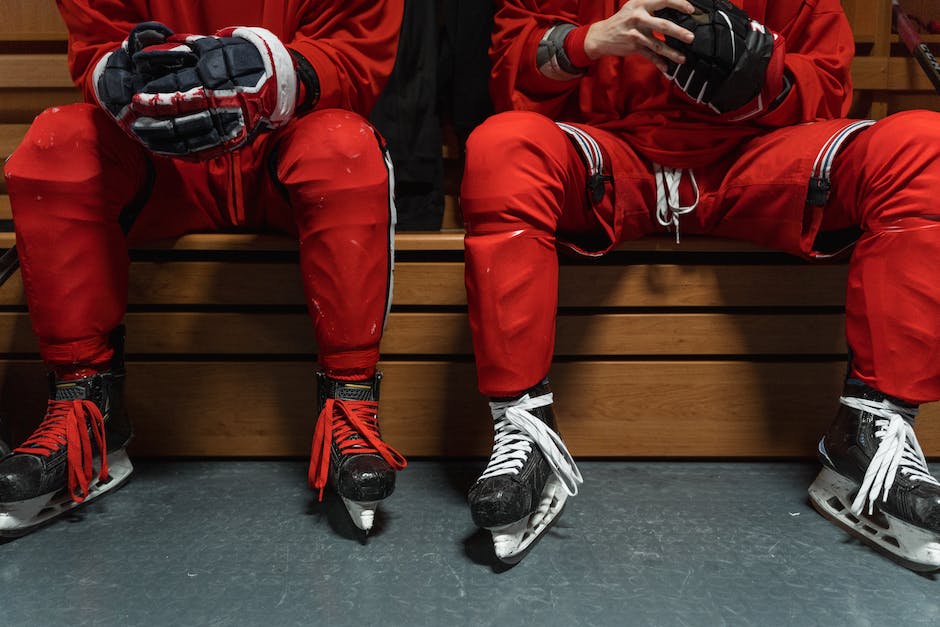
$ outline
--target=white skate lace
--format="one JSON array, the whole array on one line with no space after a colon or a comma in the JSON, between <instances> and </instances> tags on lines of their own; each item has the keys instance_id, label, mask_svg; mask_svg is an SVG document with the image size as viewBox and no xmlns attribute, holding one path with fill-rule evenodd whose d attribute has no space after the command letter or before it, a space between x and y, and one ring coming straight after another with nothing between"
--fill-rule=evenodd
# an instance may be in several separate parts
<instances>
[{"instance_id":1,"label":"white skate lace","mask_svg":"<svg viewBox=\"0 0 940 627\"><path fill-rule=\"evenodd\" d=\"M481 479L499 475L518 474L532 449L533 441L539 449L552 470L562 483L569 496L575 496L578 492L578 484L583 482L582 476L569 452L561 439L556 433L530 412L530 410L551 404L554 396L550 393L532 398L527 394L519 399L508 402L491 402L490 406L496 429L492 455Z\"/></svg>"},{"instance_id":2,"label":"white skate lace","mask_svg":"<svg viewBox=\"0 0 940 627\"><path fill-rule=\"evenodd\" d=\"M917 409L902 407L886 399L882 401L875 401L854 397L841 397L840 402L848 407L875 415L876 436L879 441L878 447L867 469L861 486L851 508L856 515L861 514L867 500L869 516L873 513L873 507L880 494L883 501L887 499L888 493L894 482L898 471L912 480L940 485L938 481L930 474L924 455L915 436L911 422L917 414Z\"/></svg>"},{"instance_id":3,"label":"white skate lace","mask_svg":"<svg viewBox=\"0 0 940 627\"><path fill-rule=\"evenodd\" d=\"M653 164L656 183L657 201L657 220L662 226L675 229L676 243L680 242L679 227L679 216L692 212L697 206L699 202L699 190L692 170L687 170L695 195L694 202L689 206L680 206L679 187L683 173L683 169L670 168Z\"/></svg>"}]
</instances>

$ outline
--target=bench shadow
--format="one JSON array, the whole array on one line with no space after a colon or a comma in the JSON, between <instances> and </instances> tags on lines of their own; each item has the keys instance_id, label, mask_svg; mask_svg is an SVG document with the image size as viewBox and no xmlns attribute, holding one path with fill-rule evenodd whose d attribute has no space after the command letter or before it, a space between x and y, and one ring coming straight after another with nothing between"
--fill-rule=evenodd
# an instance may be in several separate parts
<instances>
[{"instance_id":1,"label":"bench shadow","mask_svg":"<svg viewBox=\"0 0 940 627\"><path fill-rule=\"evenodd\" d=\"M0 438L11 448L20 444L34 431L44 416L49 392L45 370L38 356L38 344L32 330L26 306L20 276L17 271L0 289L4 291L3 302L13 305L13 311L5 315L13 322L7 326L7 336L0 339L0 343L3 347L3 358L0 362Z\"/></svg>"},{"instance_id":2,"label":"bench shadow","mask_svg":"<svg viewBox=\"0 0 940 627\"><path fill-rule=\"evenodd\" d=\"M844 341L839 308L813 302L819 289L795 302L787 302L787 293L799 293L811 264L777 252L719 252L690 253L615 251L600 261L562 258L562 269L577 270L576 279L563 284L559 296L559 317L569 315L556 348L551 377L563 435L576 456L583 436L589 438L591 451L632 451L632 455L651 458L702 456L706 450L739 450L734 458L814 458L816 443L834 415L845 366ZM683 321L677 321L654 342L639 341L640 347L613 347L611 355L588 354L597 340L591 316L608 313L642 313L665 317L690 313L712 318L703 339L700 328L683 335ZM588 285L609 284L615 292L618 280L642 292L642 303L621 302L623 297L583 288ZM730 413L718 426L723 432L694 437L702 422L697 413L717 419L723 410ZM837 283L840 296L844 291L844 265L835 264L821 280L826 286ZM633 443L607 445L603 437L633 435L641 439ZM600 398L581 399L587 389L607 390ZM660 386L649 385L656 371L664 374ZM801 268L800 277L785 279L791 268ZM668 439L670 430L678 439L674 453ZM740 443L733 446L716 438L732 437ZM581 366L581 361L597 359L607 362ZM595 270L605 272L606 280L595 280ZM777 315L786 317L783 322L766 323ZM760 266L752 273L741 272L747 266ZM675 421L656 429L658 420ZM635 372L638 381L621 380ZM584 302L583 291L590 291L590 303ZM749 284L750 277L757 277L763 284ZM592 381L581 372L597 372ZM779 284L790 283L777 295ZM768 339L768 328L778 336ZM722 380L722 372L733 378Z\"/></svg>"},{"instance_id":3,"label":"bench shadow","mask_svg":"<svg viewBox=\"0 0 940 627\"><path fill-rule=\"evenodd\" d=\"M33 433L45 414L48 392L44 368L39 358L18 360L14 362L5 362L0 380L0 416L2 416L2 433L0 437L11 449L20 444ZM26 329L23 333L31 333L31 329Z\"/></svg>"},{"instance_id":4,"label":"bench shadow","mask_svg":"<svg viewBox=\"0 0 940 627\"><path fill-rule=\"evenodd\" d=\"M723 299L733 311L742 300L742 290L749 292L741 316L779 316L785 320L772 332L782 334L777 342L770 342L757 325L738 326L736 332L746 360L750 360L747 384L756 396L749 404L761 418L759 428L754 431L755 443L764 449L761 456L815 460L818 441L835 415L847 365L847 352L844 334L844 299L847 258L815 263L782 253L749 253L742 263L764 266L767 283L760 285L743 285L734 276L734 268L715 270L715 283ZM825 304L815 301L819 293L825 293Z\"/></svg>"}]
</instances>

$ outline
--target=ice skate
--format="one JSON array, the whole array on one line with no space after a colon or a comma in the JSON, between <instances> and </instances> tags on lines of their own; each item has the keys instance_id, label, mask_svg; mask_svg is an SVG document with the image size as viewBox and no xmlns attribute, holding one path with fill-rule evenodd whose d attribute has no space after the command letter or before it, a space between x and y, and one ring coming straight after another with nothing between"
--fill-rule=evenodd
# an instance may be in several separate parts
<instances>
[{"instance_id":1,"label":"ice skate","mask_svg":"<svg viewBox=\"0 0 940 627\"><path fill-rule=\"evenodd\" d=\"M124 449L132 434L124 403L124 371L122 363L107 371L75 380L61 381L50 375L52 389L44 420L29 438L0 461L0 537L16 537L28 533L44 523L121 485L128 479L133 469Z\"/></svg>"},{"instance_id":2,"label":"ice skate","mask_svg":"<svg viewBox=\"0 0 940 627\"><path fill-rule=\"evenodd\" d=\"M809 489L810 502L821 514L877 550L912 570L926 572L940 570L940 483L930 474L923 454L913 431L913 422L918 409L904 404L863 385L846 385L835 421L818 445L823 468Z\"/></svg>"},{"instance_id":3,"label":"ice skate","mask_svg":"<svg viewBox=\"0 0 940 627\"><path fill-rule=\"evenodd\" d=\"M514 564L521 560L539 538L550 528L561 512L568 497L576 495L583 478L556 430L551 394L547 382L543 381L519 398L508 402L491 402L490 406L495 425L493 452L486 469L470 490L468 497L473 520L476 525L491 532L497 558L506 564Z\"/></svg>"},{"instance_id":4,"label":"ice skate","mask_svg":"<svg viewBox=\"0 0 940 627\"><path fill-rule=\"evenodd\" d=\"M365 381L336 381L319 372L318 380L319 414L314 436L309 475L310 485L319 492L320 500L328 482L341 498L354 524L367 534L372 528L378 503L393 493L395 485L395 472L407 466L405 458L381 440L377 416L380 373Z\"/></svg>"}]
</instances>

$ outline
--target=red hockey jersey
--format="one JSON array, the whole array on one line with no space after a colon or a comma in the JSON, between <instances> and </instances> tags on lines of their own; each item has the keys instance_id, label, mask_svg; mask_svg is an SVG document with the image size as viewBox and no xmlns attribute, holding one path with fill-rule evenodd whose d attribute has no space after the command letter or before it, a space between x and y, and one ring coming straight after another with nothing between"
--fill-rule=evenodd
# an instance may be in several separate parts
<instances>
[{"instance_id":1,"label":"red hockey jersey","mask_svg":"<svg viewBox=\"0 0 940 627\"><path fill-rule=\"evenodd\" d=\"M286 44L309 60L318 74L321 92L318 108L344 108L367 116L391 72L396 54L404 0L345 0L338 2L323 0L207 0L196 2L189 0L56 0L69 32L69 63L72 76L89 102L95 102L92 75L94 66L103 55L119 46L136 24L146 21L162 22L177 33L211 34L227 26L259 26L270 30Z\"/></svg>"},{"instance_id":2,"label":"red hockey jersey","mask_svg":"<svg viewBox=\"0 0 940 627\"><path fill-rule=\"evenodd\" d=\"M854 39L839 0L735 0L749 15L779 35L777 54L784 54L784 67L795 84L785 99L772 110L745 121L734 122L689 99L647 60L637 54L627 58L603 57L592 65L585 77L569 81L551 80L540 73L535 62L538 43L548 27L557 22L588 25L613 15L626 1L620 0L503 0L497 13L491 55L493 62L491 91L497 111L516 109L540 112L557 120L586 123L625 134L633 147L650 160L666 166L687 168L704 165L743 141L775 127L846 116L851 100L850 65L854 52Z\"/></svg>"}]
</instances>

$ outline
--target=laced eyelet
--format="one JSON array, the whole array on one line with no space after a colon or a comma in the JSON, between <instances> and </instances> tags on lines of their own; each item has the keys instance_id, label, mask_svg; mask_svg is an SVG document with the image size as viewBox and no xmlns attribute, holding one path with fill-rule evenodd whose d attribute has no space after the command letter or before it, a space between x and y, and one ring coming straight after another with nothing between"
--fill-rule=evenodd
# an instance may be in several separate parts
<instances>
[{"instance_id":1,"label":"laced eyelet","mask_svg":"<svg viewBox=\"0 0 940 627\"><path fill-rule=\"evenodd\" d=\"M495 423L494 447L490 460L480 479L501 475L513 475L519 472L527 460L533 444L538 447L545 460L561 482L564 489L571 497L578 493L578 484L583 483L581 473L560 437L529 410L552 404L554 396L550 393L532 398L527 394L514 401L489 404Z\"/></svg>"},{"instance_id":2,"label":"laced eyelet","mask_svg":"<svg viewBox=\"0 0 940 627\"><path fill-rule=\"evenodd\" d=\"M875 416L875 435L878 441L878 446L867 469L861 486L851 508L856 515L860 514L868 503L868 514L872 515L875 502L880 498L885 501L899 471L910 480L938 485L940 484L930 473L923 453L914 433L912 423L918 409L900 406L888 400L876 401L854 397L841 397L839 402L849 407Z\"/></svg>"},{"instance_id":3,"label":"laced eyelet","mask_svg":"<svg viewBox=\"0 0 940 627\"><path fill-rule=\"evenodd\" d=\"M104 419L96 403L89 400L49 400L47 408L46 417L34 433L13 452L48 457L65 447L68 467L68 487L70 496L74 502L82 502L87 497L94 472L92 442L93 437L100 456L99 480L105 481L109 475Z\"/></svg>"}]
</instances>

